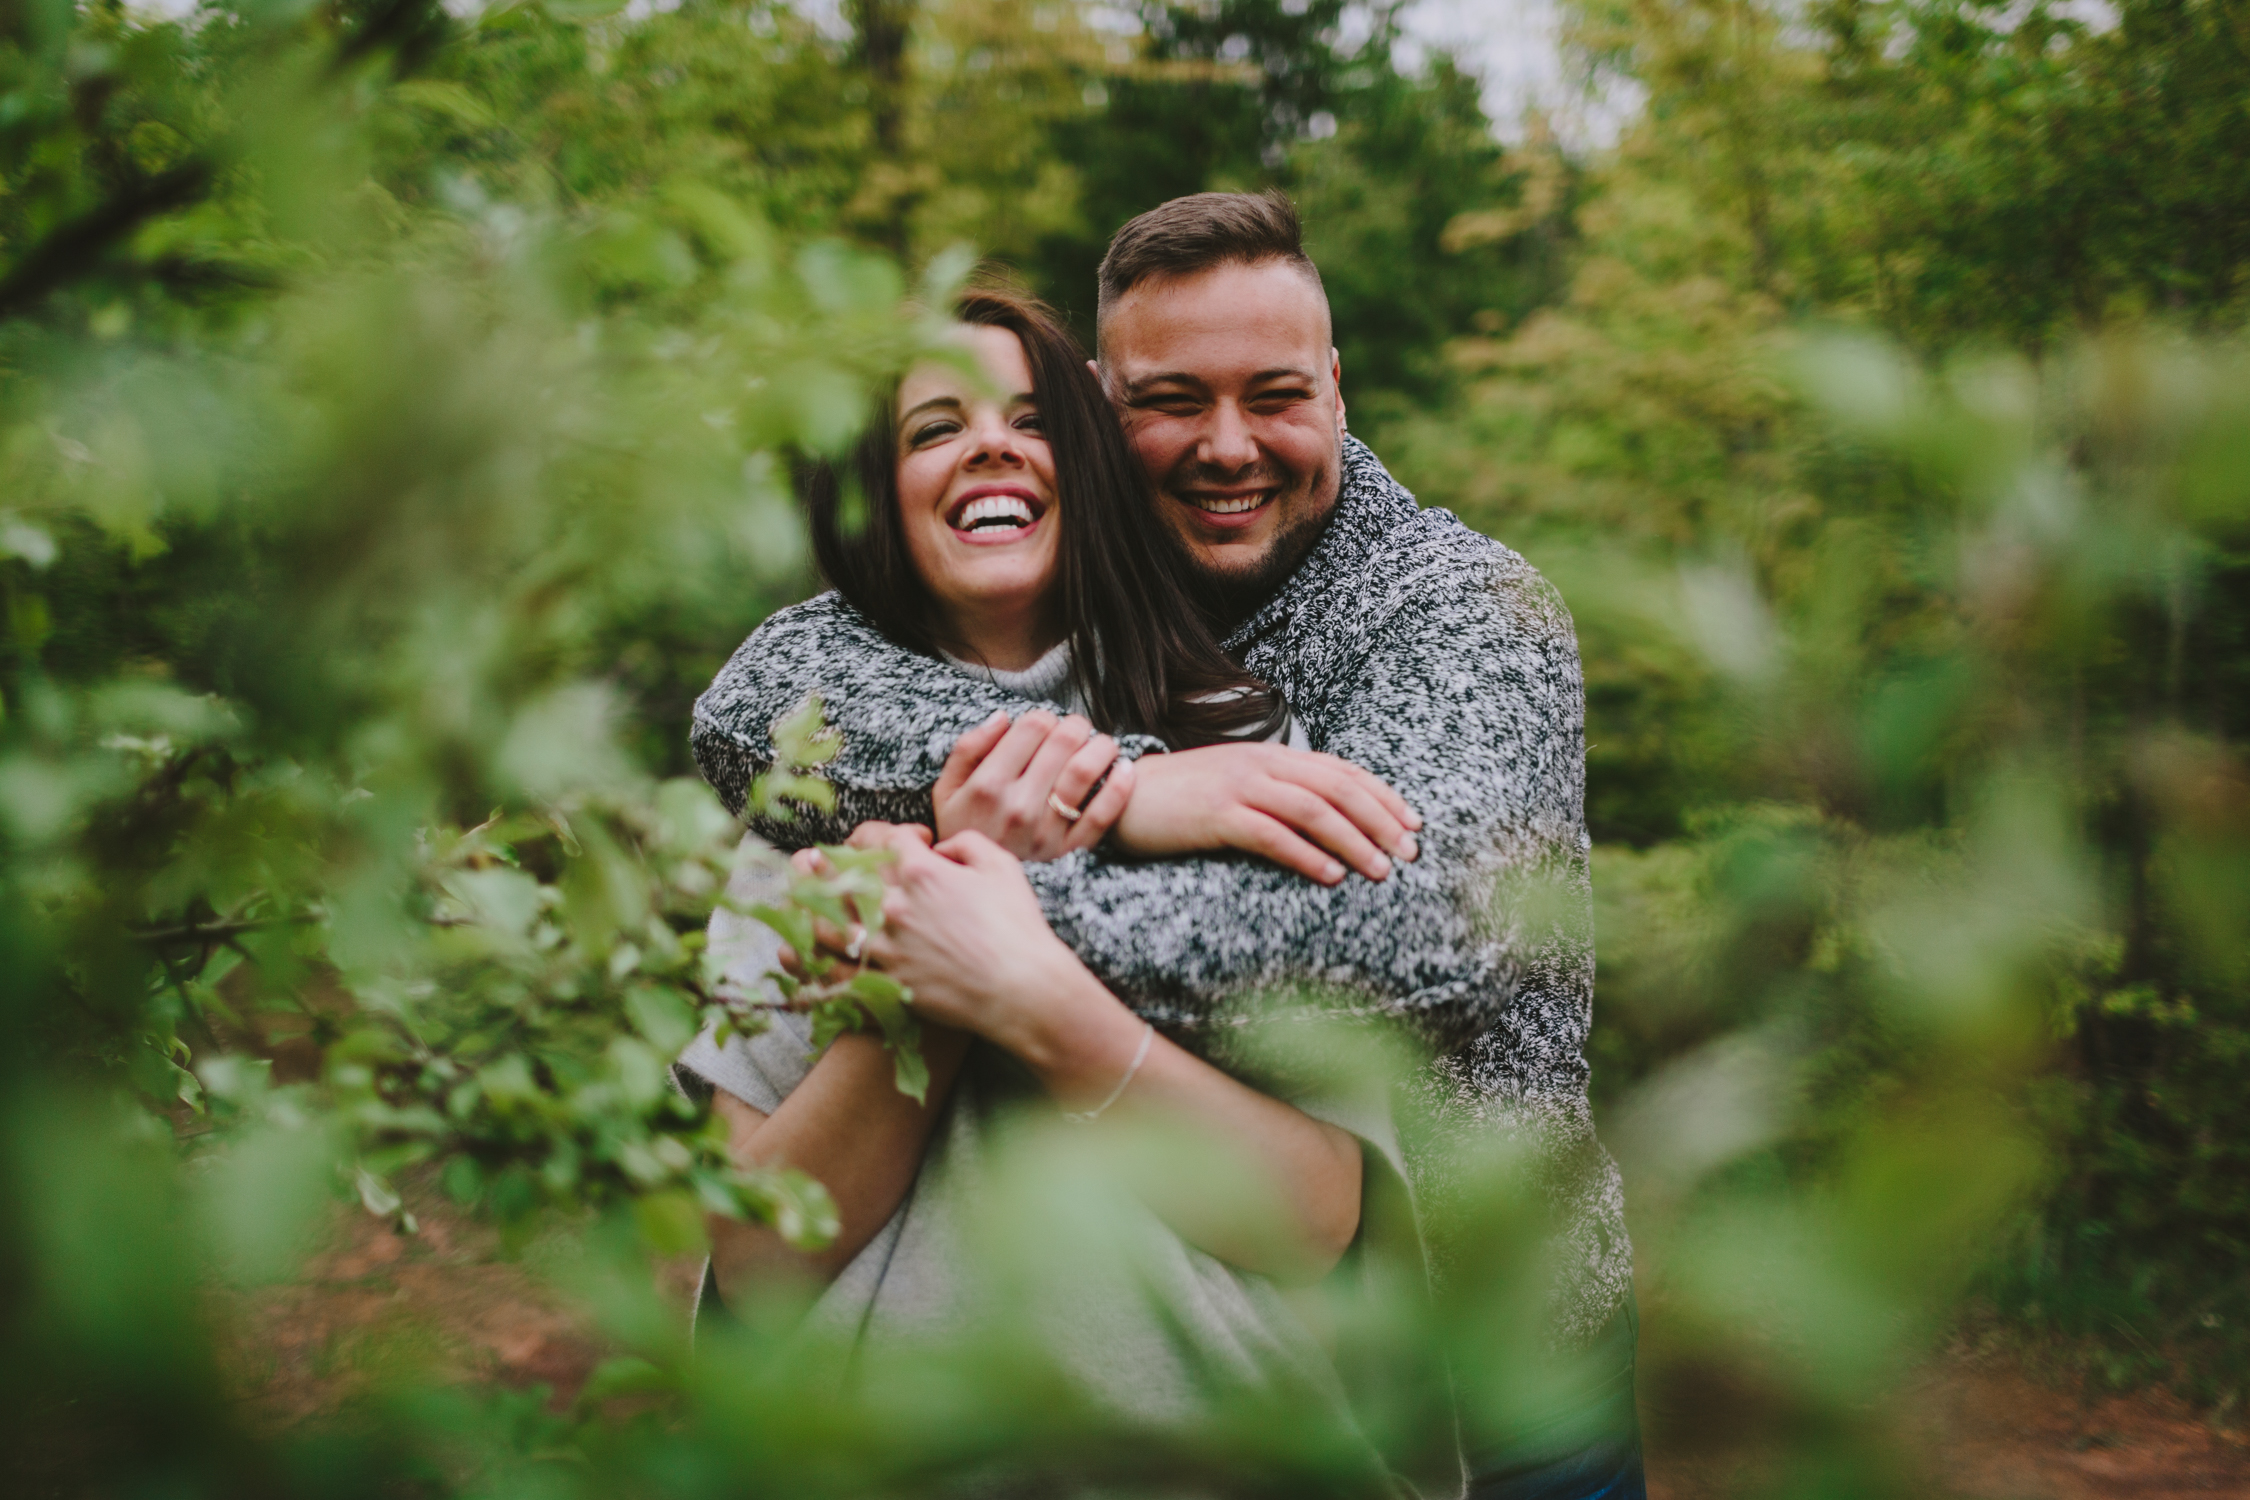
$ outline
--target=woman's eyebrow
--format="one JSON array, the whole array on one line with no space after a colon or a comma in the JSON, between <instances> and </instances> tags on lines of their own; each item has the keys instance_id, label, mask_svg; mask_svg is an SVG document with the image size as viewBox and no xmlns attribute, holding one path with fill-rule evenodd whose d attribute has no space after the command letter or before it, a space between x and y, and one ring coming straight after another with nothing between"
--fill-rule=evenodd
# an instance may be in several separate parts
<instances>
[{"instance_id":1,"label":"woman's eyebrow","mask_svg":"<svg viewBox=\"0 0 2250 1500\"><path fill-rule=\"evenodd\" d=\"M947 395L928 399L901 413L899 420L902 424L916 416L932 408L947 408L959 410L964 404L959 397ZM1008 405L1038 405L1035 392L1020 392L1009 398Z\"/></svg>"},{"instance_id":2,"label":"woman's eyebrow","mask_svg":"<svg viewBox=\"0 0 2250 1500\"><path fill-rule=\"evenodd\" d=\"M958 397L948 395L931 398L920 403L901 414L899 420L903 423L931 408L944 407L959 409L963 404Z\"/></svg>"}]
</instances>

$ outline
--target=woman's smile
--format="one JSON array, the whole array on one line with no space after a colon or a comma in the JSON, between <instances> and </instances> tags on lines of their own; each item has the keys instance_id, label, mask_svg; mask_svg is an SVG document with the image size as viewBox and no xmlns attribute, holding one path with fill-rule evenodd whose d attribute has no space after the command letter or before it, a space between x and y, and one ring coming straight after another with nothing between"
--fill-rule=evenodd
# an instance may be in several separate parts
<instances>
[{"instance_id":1,"label":"woman's smile","mask_svg":"<svg viewBox=\"0 0 2250 1500\"><path fill-rule=\"evenodd\" d=\"M1008 545L1030 538L1048 509L1048 502L1028 487L1011 484L981 484L970 487L954 498L947 512L947 525L966 543L983 546Z\"/></svg>"},{"instance_id":2,"label":"woman's smile","mask_svg":"<svg viewBox=\"0 0 2250 1500\"><path fill-rule=\"evenodd\" d=\"M897 495L906 549L940 616L938 634L947 648L1013 671L1035 661L1061 636L1057 610L1058 530L1062 522L1053 458L1022 343L1009 329L974 325L958 335L979 368L934 362L912 370L899 387Z\"/></svg>"}]
</instances>

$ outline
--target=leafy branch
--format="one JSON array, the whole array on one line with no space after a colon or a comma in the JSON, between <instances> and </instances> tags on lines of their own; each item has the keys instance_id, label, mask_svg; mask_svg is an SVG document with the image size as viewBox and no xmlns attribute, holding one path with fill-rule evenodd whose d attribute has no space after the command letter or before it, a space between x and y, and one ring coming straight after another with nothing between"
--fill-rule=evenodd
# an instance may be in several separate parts
<instances>
[{"instance_id":1,"label":"leafy branch","mask_svg":"<svg viewBox=\"0 0 2250 1500\"><path fill-rule=\"evenodd\" d=\"M791 871L787 897L780 905L757 903L746 912L780 935L796 956L797 972L769 973L789 1007L811 1015L815 1049L823 1049L844 1032L874 1030L893 1055L896 1087L918 1103L925 1102L929 1078L908 988L890 976L824 952L817 938L816 919L845 931L856 925L869 934L882 930L883 868L891 854L825 844L820 848L834 873L826 877ZM770 728L777 755L773 767L753 780L749 803L762 814L788 819L792 800L831 813L835 805L834 787L816 772L842 752L842 735L826 722L824 702L815 695Z\"/></svg>"}]
</instances>

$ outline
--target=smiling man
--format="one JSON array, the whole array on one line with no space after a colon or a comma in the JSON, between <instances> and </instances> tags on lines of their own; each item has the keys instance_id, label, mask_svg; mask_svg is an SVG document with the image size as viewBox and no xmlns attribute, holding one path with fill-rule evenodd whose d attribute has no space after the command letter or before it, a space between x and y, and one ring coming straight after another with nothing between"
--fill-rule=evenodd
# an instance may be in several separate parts
<instances>
[{"instance_id":1,"label":"smiling man","mask_svg":"<svg viewBox=\"0 0 2250 1500\"><path fill-rule=\"evenodd\" d=\"M1208 860L1149 865L1084 855L1029 869L1051 925L1118 994L1254 993L1264 975L1308 968L1332 975L1347 1004L1396 1016L1431 1052L1399 1100L1408 1166L1448 1313L1478 1332L1456 1350L1470 1500L1636 1500L1644 1494L1633 1386L1636 1321L1618 1175L1594 1136L1586 1092L1593 967L1580 663L1569 615L1553 588L1515 552L1416 502L1347 431L1326 293L1282 195L1199 194L1164 204L1121 228L1100 267L1098 370L1152 486L1152 501L1189 551L1232 654L1284 694L1315 748L1347 759L1391 783L1424 817L1421 858L1385 879L1321 887L1248 862ZM1514 1160L1547 1242L1535 1334L1504 1312L1523 1290L1475 1283L1504 1257L1474 1239L1457 1186L1499 1159Z\"/></svg>"},{"instance_id":2,"label":"smiling man","mask_svg":"<svg viewBox=\"0 0 2250 1500\"><path fill-rule=\"evenodd\" d=\"M1276 589L1319 538L1338 497L1344 410L1327 303L1316 269L1293 243L1294 218L1282 204L1234 195L1203 195L1138 218L1118 236L1102 266L1099 369L1163 510L1211 587L1244 614ZM1205 263L1216 249L1254 254L1272 247L1263 257Z\"/></svg>"}]
</instances>

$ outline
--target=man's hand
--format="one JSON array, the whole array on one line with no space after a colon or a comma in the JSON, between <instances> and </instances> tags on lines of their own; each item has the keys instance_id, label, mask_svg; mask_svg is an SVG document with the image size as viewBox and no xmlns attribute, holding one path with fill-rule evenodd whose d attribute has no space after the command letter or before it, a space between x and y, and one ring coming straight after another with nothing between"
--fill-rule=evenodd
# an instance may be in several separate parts
<instances>
[{"instance_id":1,"label":"man's hand","mask_svg":"<svg viewBox=\"0 0 2250 1500\"><path fill-rule=\"evenodd\" d=\"M1075 714L1060 719L1035 709L1012 723L1001 710L957 741L932 792L938 834L946 839L967 831L976 831L1019 859L1038 863L1095 843L1107 834L1127 805L1135 782L1133 762L1119 760L1116 740L1095 732L1087 719Z\"/></svg>"},{"instance_id":2,"label":"man's hand","mask_svg":"<svg viewBox=\"0 0 2250 1500\"><path fill-rule=\"evenodd\" d=\"M1386 782L1338 757L1261 742L1210 746L1144 758L1139 764L1139 787L1117 822L1113 846L1144 859L1232 849L1256 855L1326 885L1344 880L1348 867L1377 882L1390 874L1390 857L1412 861L1420 853L1413 835L1422 821Z\"/></svg>"}]
</instances>

